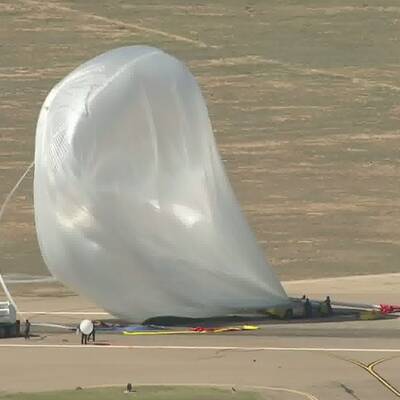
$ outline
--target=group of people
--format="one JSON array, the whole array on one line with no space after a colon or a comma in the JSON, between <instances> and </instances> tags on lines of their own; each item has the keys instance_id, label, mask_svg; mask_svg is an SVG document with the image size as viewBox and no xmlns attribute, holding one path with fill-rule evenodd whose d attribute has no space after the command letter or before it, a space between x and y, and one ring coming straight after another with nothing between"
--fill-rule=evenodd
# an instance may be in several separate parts
<instances>
[{"instance_id":1,"label":"group of people","mask_svg":"<svg viewBox=\"0 0 400 400\"><path fill-rule=\"evenodd\" d=\"M81 342L82 346L84 343L86 346L91 339L94 344L96 340L96 331L95 326L93 323L93 328L91 333L90 334L86 334L81 331L79 325L77 328L77 334L81 333Z\"/></svg>"},{"instance_id":2,"label":"group of people","mask_svg":"<svg viewBox=\"0 0 400 400\"><path fill-rule=\"evenodd\" d=\"M330 296L327 296L325 300L321 303L319 303L318 311L320 315L332 315L333 313ZM93 328L90 334L85 334L80 330L80 326L78 326L76 332L81 334L81 345L86 344L92 340L94 344L96 337L96 333L95 326L93 323ZM307 318L312 318L313 314L313 306L309 298L303 295L301 299L304 309L304 316ZM30 339L30 334L31 324L29 320L25 320L24 339Z\"/></svg>"},{"instance_id":3,"label":"group of people","mask_svg":"<svg viewBox=\"0 0 400 400\"><path fill-rule=\"evenodd\" d=\"M319 308L318 310L321 315L332 315L333 313L330 296L327 296L325 300L321 303L319 304ZM301 300L304 308L304 316L307 318L311 318L313 315L313 307L311 302L309 298L304 295L303 296Z\"/></svg>"},{"instance_id":4,"label":"group of people","mask_svg":"<svg viewBox=\"0 0 400 400\"><path fill-rule=\"evenodd\" d=\"M95 325L93 323L93 328L91 333L87 335L80 331L80 327L78 325L77 330L77 334L81 333L81 344L87 344L91 339L94 343L96 339L95 335L96 335ZM26 340L30 339L31 335L31 325L30 321L27 319L25 320L24 329L24 336L25 340Z\"/></svg>"}]
</instances>

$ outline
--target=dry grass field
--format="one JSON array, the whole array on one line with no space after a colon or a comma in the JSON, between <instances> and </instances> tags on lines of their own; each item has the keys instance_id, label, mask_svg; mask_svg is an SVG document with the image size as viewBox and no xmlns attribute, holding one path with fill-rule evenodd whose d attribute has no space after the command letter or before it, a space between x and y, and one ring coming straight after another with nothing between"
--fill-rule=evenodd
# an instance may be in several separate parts
<instances>
[{"instance_id":1,"label":"dry grass field","mask_svg":"<svg viewBox=\"0 0 400 400\"><path fill-rule=\"evenodd\" d=\"M123 45L146 44L160 47L186 62L198 80L206 97L212 122L222 156L236 193L263 248L281 278L288 279L400 271L400 206L399 191L400 157L400 3L396 0L386 0L378 3L367 0L286 0L216 0L211 2L186 0L117 1L93 0L80 1L0 0L0 203L33 158L35 126L40 106L53 85L80 63L106 50ZM32 175L24 183L8 209L0 226L0 271L5 272L46 273L35 239L32 203Z\"/></svg>"}]
</instances>

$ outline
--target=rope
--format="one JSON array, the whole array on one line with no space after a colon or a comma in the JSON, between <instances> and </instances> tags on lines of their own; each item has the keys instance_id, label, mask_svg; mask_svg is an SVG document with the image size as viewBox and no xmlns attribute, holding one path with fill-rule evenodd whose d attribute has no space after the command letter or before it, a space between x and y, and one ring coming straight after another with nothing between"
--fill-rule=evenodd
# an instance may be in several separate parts
<instances>
[{"instance_id":1,"label":"rope","mask_svg":"<svg viewBox=\"0 0 400 400\"><path fill-rule=\"evenodd\" d=\"M26 169L17 182L8 194L5 199L0 209L0 224L5 211L6 207L14 194L15 193L26 176L34 166L34 161L31 162L31 163ZM8 300L14 307L18 314L18 308L9 291L1 274L0 272L0 284L2 287L6 295Z\"/></svg>"}]
</instances>

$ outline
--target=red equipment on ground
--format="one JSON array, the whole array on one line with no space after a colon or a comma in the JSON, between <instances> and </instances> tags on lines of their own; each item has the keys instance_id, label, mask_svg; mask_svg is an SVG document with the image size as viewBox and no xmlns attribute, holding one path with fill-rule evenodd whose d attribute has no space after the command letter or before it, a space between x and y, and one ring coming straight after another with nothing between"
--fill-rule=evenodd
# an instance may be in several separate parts
<instances>
[{"instance_id":1,"label":"red equipment on ground","mask_svg":"<svg viewBox=\"0 0 400 400\"><path fill-rule=\"evenodd\" d=\"M394 305L384 304L380 304L380 312L384 314L388 314L393 313L400 312L400 305Z\"/></svg>"}]
</instances>

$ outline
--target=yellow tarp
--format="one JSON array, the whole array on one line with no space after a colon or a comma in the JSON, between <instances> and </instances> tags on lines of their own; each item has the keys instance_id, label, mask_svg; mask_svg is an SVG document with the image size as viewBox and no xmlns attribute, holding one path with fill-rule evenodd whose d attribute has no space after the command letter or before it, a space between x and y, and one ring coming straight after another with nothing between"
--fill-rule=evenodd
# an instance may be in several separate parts
<instances>
[{"instance_id":1,"label":"yellow tarp","mask_svg":"<svg viewBox=\"0 0 400 400\"><path fill-rule=\"evenodd\" d=\"M134 335L163 335L186 334L197 334L216 333L220 333L234 331L256 330L260 327L251 325L242 325L244 326L224 327L212 329L196 330L192 329L188 330L172 330L150 331L132 331L134 332L123 331L123 334L131 336Z\"/></svg>"}]
</instances>

